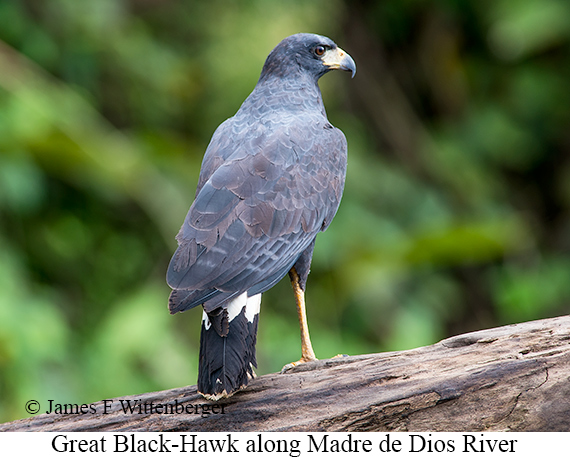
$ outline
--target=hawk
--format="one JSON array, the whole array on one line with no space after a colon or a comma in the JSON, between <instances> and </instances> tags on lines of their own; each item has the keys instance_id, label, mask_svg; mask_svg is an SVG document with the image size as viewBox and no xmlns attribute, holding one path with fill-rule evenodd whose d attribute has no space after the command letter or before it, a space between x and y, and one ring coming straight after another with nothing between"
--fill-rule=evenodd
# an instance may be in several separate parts
<instances>
[{"instance_id":1,"label":"hawk","mask_svg":"<svg viewBox=\"0 0 570 457\"><path fill-rule=\"evenodd\" d=\"M261 295L289 273L294 291L301 326L302 358L294 364L316 360L310 341L305 314L304 293L317 234L327 229L338 209L343 191L347 164L347 143L344 134L328 122L318 83L319 78L334 68L356 73L354 60L330 39L320 35L300 33L286 38L273 49L267 58L256 86L234 116L222 123L216 130L207 148L202 164L195 198L177 235L178 247L168 267L167 281L172 290L169 300L169 309L172 314L203 305L200 345L198 391L205 397L214 401L229 396L246 385L257 367L255 350Z\"/></svg>"}]
</instances>

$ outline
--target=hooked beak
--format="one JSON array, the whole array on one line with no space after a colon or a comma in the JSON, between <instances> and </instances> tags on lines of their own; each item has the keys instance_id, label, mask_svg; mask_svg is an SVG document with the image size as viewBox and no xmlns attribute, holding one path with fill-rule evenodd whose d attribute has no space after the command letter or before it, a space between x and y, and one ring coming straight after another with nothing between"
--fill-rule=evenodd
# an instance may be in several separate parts
<instances>
[{"instance_id":1,"label":"hooked beak","mask_svg":"<svg viewBox=\"0 0 570 457\"><path fill-rule=\"evenodd\" d=\"M350 55L340 48L338 47L334 49L331 49L323 56L322 60L325 66L329 67L331 69L338 69L351 72L353 78L356 73L356 65L354 61Z\"/></svg>"}]
</instances>

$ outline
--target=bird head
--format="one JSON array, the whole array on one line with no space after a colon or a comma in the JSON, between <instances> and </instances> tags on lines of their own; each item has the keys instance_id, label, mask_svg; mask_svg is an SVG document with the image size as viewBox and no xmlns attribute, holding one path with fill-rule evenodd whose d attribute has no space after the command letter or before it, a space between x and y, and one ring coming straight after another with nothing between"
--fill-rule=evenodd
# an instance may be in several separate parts
<instances>
[{"instance_id":1,"label":"bird head","mask_svg":"<svg viewBox=\"0 0 570 457\"><path fill-rule=\"evenodd\" d=\"M314 34L300 33L288 37L281 41L270 53L263 68L261 79L266 75L284 76L294 74L300 71L309 73L317 80L328 71L337 69L351 72L353 78L356 72L356 65L351 56L339 47L330 38Z\"/></svg>"}]
</instances>

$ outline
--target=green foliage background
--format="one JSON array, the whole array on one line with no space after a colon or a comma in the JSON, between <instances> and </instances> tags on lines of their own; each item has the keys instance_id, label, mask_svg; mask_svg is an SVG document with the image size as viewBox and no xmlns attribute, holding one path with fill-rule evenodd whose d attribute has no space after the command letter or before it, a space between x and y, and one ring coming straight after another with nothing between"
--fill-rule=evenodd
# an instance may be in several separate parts
<instances>
[{"instance_id":1,"label":"green foliage background","mask_svg":"<svg viewBox=\"0 0 570 457\"><path fill-rule=\"evenodd\" d=\"M81 403L196 383L200 310L169 316L164 272L175 247L174 237L191 202L203 153L216 126L234 113L255 85L266 55L283 37L305 30L328 35L355 58L359 72L353 81L345 74L326 75L321 84L330 120L344 131L349 141L349 169L343 205L330 229L319 237L308 287L308 315L316 352L319 357L405 349L430 344L451 334L567 313L570 289L570 3L563 0L478 0L292 1L56 0L1 0L0 5L0 422L25 417L24 403L29 400ZM273 372L300 356L298 328L290 286L284 281L264 295L258 343L259 374Z\"/></svg>"}]
</instances>

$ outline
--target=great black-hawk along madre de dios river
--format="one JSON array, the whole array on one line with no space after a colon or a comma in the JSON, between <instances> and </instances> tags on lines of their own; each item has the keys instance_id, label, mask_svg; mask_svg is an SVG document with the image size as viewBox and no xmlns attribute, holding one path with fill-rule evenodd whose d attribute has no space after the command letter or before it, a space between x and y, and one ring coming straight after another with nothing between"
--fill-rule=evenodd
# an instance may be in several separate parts
<instances>
[{"instance_id":1,"label":"great black-hawk along madre de dios river","mask_svg":"<svg viewBox=\"0 0 570 457\"><path fill-rule=\"evenodd\" d=\"M293 286L301 326L302 356L298 363L316 359L310 343L305 315L304 292L317 234L327 229L338 209L344 186L347 161L347 144L344 134L328 122L318 83L319 78L334 68L356 73L354 60L330 39L319 35L302 33L290 36L279 43L267 57L257 84L235 115L217 128L207 148L202 164L195 198L177 236L178 247L168 267L167 281L172 290L169 300L169 310L174 314L200 305L204 308L200 341L198 391L207 398L215 400L228 396L246 385L256 366L255 346L261 295L289 273Z\"/></svg>"}]
</instances>

